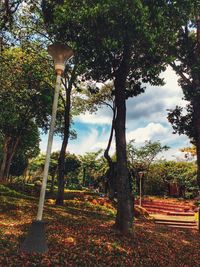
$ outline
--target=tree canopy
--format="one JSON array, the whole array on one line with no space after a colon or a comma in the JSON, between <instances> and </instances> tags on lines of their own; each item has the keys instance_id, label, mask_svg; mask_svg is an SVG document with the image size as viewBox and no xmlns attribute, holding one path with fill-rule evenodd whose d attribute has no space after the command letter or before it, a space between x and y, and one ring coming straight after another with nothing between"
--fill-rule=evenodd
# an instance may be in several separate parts
<instances>
[{"instance_id":1,"label":"tree canopy","mask_svg":"<svg viewBox=\"0 0 200 267\"><path fill-rule=\"evenodd\" d=\"M71 46L76 52L79 59L83 64L85 78L103 82L109 80L114 80L114 92L116 103L115 134L116 142L117 172L118 210L116 220L116 227L124 232L128 232L131 227L133 219L131 191L129 187L127 163L125 127L126 127L126 97L136 95L144 90L142 83L150 83L156 85L161 85L162 81L159 76L160 72L164 70L166 62L170 61L171 57L166 52L166 46L168 47L176 41L177 33L176 28L183 26L189 11L193 6L186 1L179 2L175 1L124 1L120 0L114 1L109 0L101 1L59 1L54 2L42 0L42 8L46 24L49 33L55 40L64 42Z\"/></svg>"}]
</instances>

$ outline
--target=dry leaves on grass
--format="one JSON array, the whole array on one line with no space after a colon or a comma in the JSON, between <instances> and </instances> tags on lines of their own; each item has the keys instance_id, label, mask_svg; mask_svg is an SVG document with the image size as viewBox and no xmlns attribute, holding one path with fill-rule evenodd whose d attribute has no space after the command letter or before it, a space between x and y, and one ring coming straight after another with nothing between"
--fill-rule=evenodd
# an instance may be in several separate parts
<instances>
[{"instance_id":1,"label":"dry leaves on grass","mask_svg":"<svg viewBox=\"0 0 200 267\"><path fill-rule=\"evenodd\" d=\"M28 254L19 252L19 245L25 236L31 222L37 209L37 203L26 200L19 205L18 201L22 201L16 199L14 203L12 213L5 209L1 218L0 245L1 256L0 261L3 266L69 266L76 267L89 266L121 266L140 266L179 267L184 266L199 267L200 257L200 238L196 231L186 230L178 230L155 226L152 222L144 221L137 221L134 225L134 235L125 237L113 229L114 218L105 207L97 211L98 203L92 203L85 200L69 200L64 207L56 207L50 203L46 205L44 213L46 222L46 233L49 249L48 253L44 254ZM14 216L14 208L16 204L17 210L17 216ZM11 201L8 198L4 200L4 207L7 200Z\"/></svg>"}]
</instances>

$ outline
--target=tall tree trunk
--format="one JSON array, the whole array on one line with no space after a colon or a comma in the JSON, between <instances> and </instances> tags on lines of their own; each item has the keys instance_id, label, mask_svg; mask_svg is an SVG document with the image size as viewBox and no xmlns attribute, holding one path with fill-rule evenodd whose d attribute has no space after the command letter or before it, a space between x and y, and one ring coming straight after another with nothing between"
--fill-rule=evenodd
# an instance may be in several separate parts
<instances>
[{"instance_id":1,"label":"tall tree trunk","mask_svg":"<svg viewBox=\"0 0 200 267\"><path fill-rule=\"evenodd\" d=\"M67 87L67 82L65 79L64 87L65 85L66 97L64 120L64 135L62 143L62 145L58 161L58 191L56 199L56 205L63 205L64 203L64 187L65 183L64 179L65 171L65 156L66 150L68 143L69 136L70 120L71 100L71 95L72 85L75 78L75 66L72 72L71 78L68 82L68 86Z\"/></svg>"},{"instance_id":2,"label":"tall tree trunk","mask_svg":"<svg viewBox=\"0 0 200 267\"><path fill-rule=\"evenodd\" d=\"M200 101L193 100L195 101L191 102L193 103L194 121L194 124L196 140L195 139L196 144L197 158L197 183L200 190Z\"/></svg>"},{"instance_id":3,"label":"tall tree trunk","mask_svg":"<svg viewBox=\"0 0 200 267\"><path fill-rule=\"evenodd\" d=\"M64 179L65 171L65 155L69 137L70 118L70 104L71 106L70 95L71 93L68 89L67 93L68 91L66 98L67 96L67 103L65 107L65 116L64 123L65 121L64 130L64 135L62 143L62 145L58 161L58 191L56 199L56 205L63 205L64 201L64 187L65 183Z\"/></svg>"},{"instance_id":4,"label":"tall tree trunk","mask_svg":"<svg viewBox=\"0 0 200 267\"><path fill-rule=\"evenodd\" d=\"M107 173L107 177L108 181L107 182L108 188L105 188L106 193L108 190L108 195L111 200L114 198L115 193L115 189L116 189L114 185L115 184L114 181L116 179L115 174L115 165L112 160L110 156L109 157L109 152L113 137L115 121L116 113L116 106L114 101L113 108L113 115L111 129L109 138L107 148L105 149L104 156L108 163L109 169L109 170Z\"/></svg>"},{"instance_id":5,"label":"tall tree trunk","mask_svg":"<svg viewBox=\"0 0 200 267\"><path fill-rule=\"evenodd\" d=\"M116 228L122 232L122 233L126 234L132 231L133 217L133 204L134 206L133 198L130 187L128 171L127 163L126 142L126 133L125 129L126 119L126 105L125 84L128 73L128 60L130 59L130 55L126 46L124 52L124 57L118 70L116 74L114 83L115 87L116 106L117 112L115 123L116 150L117 162L117 212L115 224Z\"/></svg>"},{"instance_id":6,"label":"tall tree trunk","mask_svg":"<svg viewBox=\"0 0 200 267\"><path fill-rule=\"evenodd\" d=\"M63 205L64 201L64 187L65 183L64 179L65 171L65 154L68 142L68 135L66 130L65 128L64 135L62 145L59 157L58 164L58 190L56 200L56 205Z\"/></svg>"},{"instance_id":7,"label":"tall tree trunk","mask_svg":"<svg viewBox=\"0 0 200 267\"><path fill-rule=\"evenodd\" d=\"M54 191L55 177L58 170L56 166L56 170L53 172L51 182L50 190L50 194L53 194L54 192Z\"/></svg>"},{"instance_id":8,"label":"tall tree trunk","mask_svg":"<svg viewBox=\"0 0 200 267\"><path fill-rule=\"evenodd\" d=\"M0 174L0 181L3 182L7 182L10 170L11 163L14 155L15 155L16 150L19 143L20 139L21 138L17 137L13 139L10 137L6 137L5 140L3 150L3 160L1 165Z\"/></svg>"},{"instance_id":9,"label":"tall tree trunk","mask_svg":"<svg viewBox=\"0 0 200 267\"><path fill-rule=\"evenodd\" d=\"M200 78L199 71L193 73L193 84L194 96L191 102L193 107L194 117L194 124L196 144L197 154L197 183L200 190L200 96L198 95L200 90ZM198 66L198 63L200 56L199 57L200 49L200 17L198 16L197 15L196 20L197 30L196 35L197 33L196 38L197 44L195 54L194 61Z\"/></svg>"},{"instance_id":10,"label":"tall tree trunk","mask_svg":"<svg viewBox=\"0 0 200 267\"><path fill-rule=\"evenodd\" d=\"M6 178L7 179L8 179L10 171L10 167L12 162L12 160L16 152L17 147L19 143L20 139L21 138L17 137L13 140L12 140L10 145L9 146L7 160L5 169L4 174Z\"/></svg>"},{"instance_id":11,"label":"tall tree trunk","mask_svg":"<svg viewBox=\"0 0 200 267\"><path fill-rule=\"evenodd\" d=\"M86 169L87 168L83 167L83 176L82 183L85 188L86 185Z\"/></svg>"},{"instance_id":12,"label":"tall tree trunk","mask_svg":"<svg viewBox=\"0 0 200 267\"><path fill-rule=\"evenodd\" d=\"M5 172L6 165L8 153L8 145L10 141L11 137L5 137L5 139L3 147L3 159L1 164L0 173L0 179L1 183L2 183L6 182L6 178L4 174Z\"/></svg>"}]
</instances>

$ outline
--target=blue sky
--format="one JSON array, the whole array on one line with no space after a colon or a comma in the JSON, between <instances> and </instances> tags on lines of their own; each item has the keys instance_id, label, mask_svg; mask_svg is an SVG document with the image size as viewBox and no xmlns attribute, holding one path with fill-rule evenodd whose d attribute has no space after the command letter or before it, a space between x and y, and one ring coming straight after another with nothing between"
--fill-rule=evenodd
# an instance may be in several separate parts
<instances>
[{"instance_id":1,"label":"blue sky","mask_svg":"<svg viewBox=\"0 0 200 267\"><path fill-rule=\"evenodd\" d=\"M167 109L173 108L177 105L183 106L187 103L183 99L182 91L177 82L178 78L174 72L169 68L160 75L165 78L165 86L157 87L147 85L145 93L130 99L127 102L127 122L126 126L127 136L127 140L135 139L138 146L143 144L145 140L159 141L164 145L170 146L170 149L159 156L169 159L179 159L184 156L179 150L179 149L190 145L188 138L185 136L181 136L172 134L172 128L167 119ZM83 114L74 118L74 126L73 126L77 133L77 139L69 141L68 149L67 150L72 153L81 154L88 152L96 151L101 148L105 149L108 139L112 114L108 107L104 107L99 109L96 114L88 114L90 113ZM60 149L61 141L59 137L55 135L52 150L57 151ZM46 152L47 136L42 135L40 146L42 152ZM115 146L114 141L111 149L111 153L114 152Z\"/></svg>"}]
</instances>

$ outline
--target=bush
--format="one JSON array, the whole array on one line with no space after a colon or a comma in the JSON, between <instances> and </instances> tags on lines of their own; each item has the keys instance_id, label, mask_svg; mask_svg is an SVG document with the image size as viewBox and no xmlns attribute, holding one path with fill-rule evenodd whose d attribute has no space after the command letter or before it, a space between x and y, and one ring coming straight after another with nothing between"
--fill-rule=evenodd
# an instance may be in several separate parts
<instances>
[{"instance_id":1,"label":"bush","mask_svg":"<svg viewBox=\"0 0 200 267\"><path fill-rule=\"evenodd\" d=\"M24 194L20 193L9 187L8 186L0 185L0 189L1 195L3 195L16 198L26 198L26 196Z\"/></svg>"},{"instance_id":2,"label":"bush","mask_svg":"<svg viewBox=\"0 0 200 267\"><path fill-rule=\"evenodd\" d=\"M83 189L82 185L78 184L71 184L67 186L67 189L72 190L82 190Z\"/></svg>"},{"instance_id":3,"label":"bush","mask_svg":"<svg viewBox=\"0 0 200 267\"><path fill-rule=\"evenodd\" d=\"M155 163L151 165L149 170L148 175L145 180L145 194L154 195L164 195L169 194L168 189L168 185L171 183L176 183L179 187L179 196L190 199L194 198L197 194L197 188L198 190L196 178L197 172L196 164L192 162L185 162L165 161L161 161Z\"/></svg>"}]
</instances>

